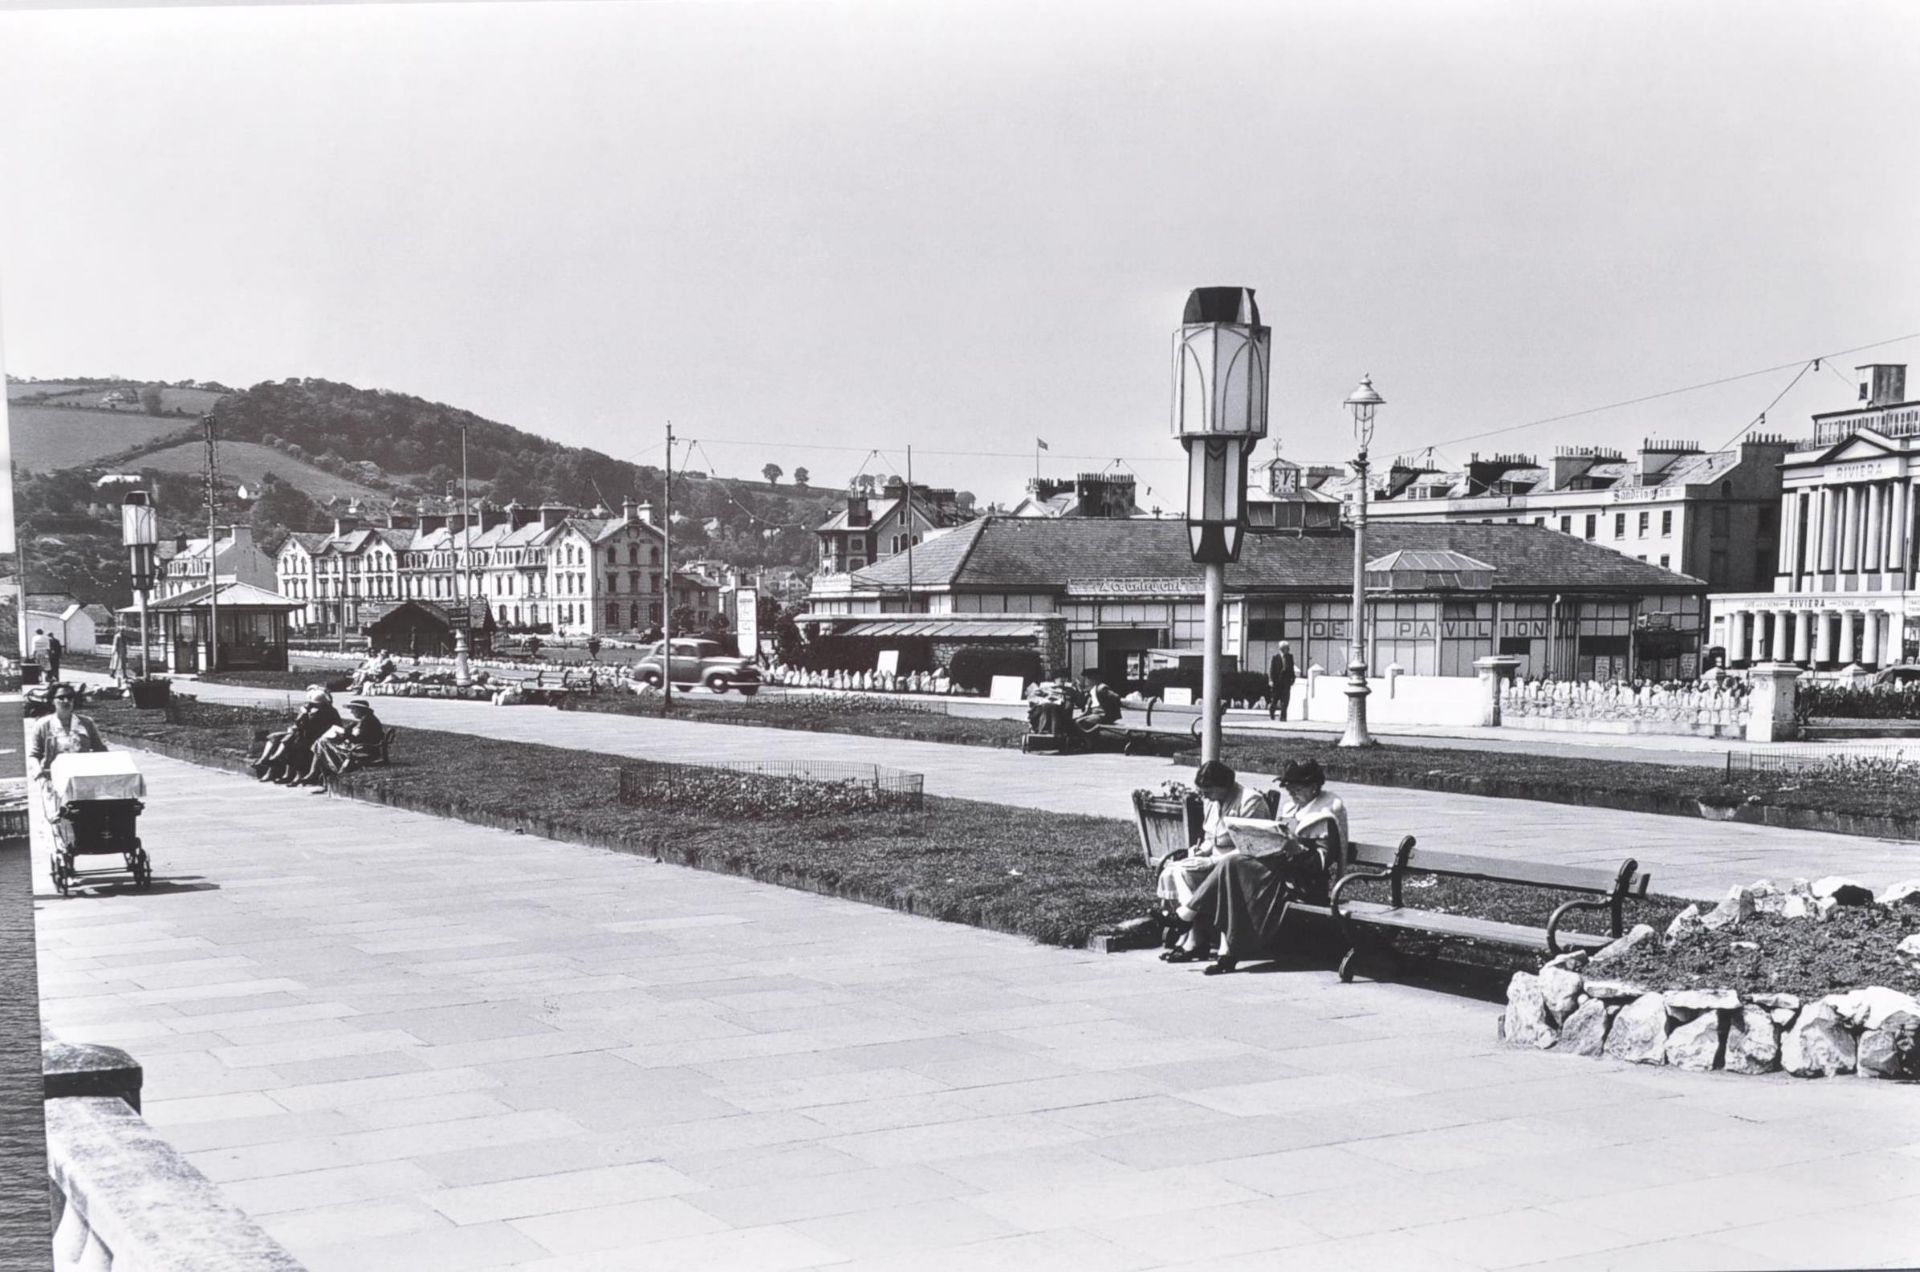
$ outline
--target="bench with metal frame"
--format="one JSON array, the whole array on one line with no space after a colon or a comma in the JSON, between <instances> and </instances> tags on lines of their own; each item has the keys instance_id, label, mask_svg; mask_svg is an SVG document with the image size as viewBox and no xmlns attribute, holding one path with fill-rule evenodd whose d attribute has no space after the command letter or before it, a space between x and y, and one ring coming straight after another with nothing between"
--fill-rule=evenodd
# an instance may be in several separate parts
<instances>
[{"instance_id":1,"label":"bench with metal frame","mask_svg":"<svg viewBox=\"0 0 1920 1272\"><path fill-rule=\"evenodd\" d=\"M1360 947L1373 937L1393 955L1389 935L1396 932L1466 940L1557 955L1576 949L1596 950L1623 936L1626 901L1645 899L1651 878L1631 857L1612 870L1557 865L1417 849L1414 837L1408 835L1389 856L1381 848L1358 845L1353 864L1336 883L1326 906L1292 905L1289 909L1333 918L1340 923L1349 947L1338 968L1342 981L1350 981ZM1408 875L1432 875L1584 894L1556 905L1542 927L1423 909L1405 904L1404 887ZM1560 930L1569 915L1582 911L1608 914L1608 935ZM1386 903L1347 898L1349 890L1371 883L1387 883L1389 898Z\"/></svg>"}]
</instances>

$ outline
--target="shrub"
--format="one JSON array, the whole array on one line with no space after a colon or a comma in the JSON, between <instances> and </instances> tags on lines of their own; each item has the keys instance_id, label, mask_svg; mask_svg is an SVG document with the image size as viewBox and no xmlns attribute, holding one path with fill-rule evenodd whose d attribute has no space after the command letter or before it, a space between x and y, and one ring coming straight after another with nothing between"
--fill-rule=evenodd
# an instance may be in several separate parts
<instances>
[{"instance_id":1,"label":"shrub","mask_svg":"<svg viewBox=\"0 0 1920 1272\"><path fill-rule=\"evenodd\" d=\"M1797 685L1795 716L1802 722L1815 718L1865 719L1920 719L1920 684L1865 686L1814 682Z\"/></svg>"},{"instance_id":2,"label":"shrub","mask_svg":"<svg viewBox=\"0 0 1920 1272\"><path fill-rule=\"evenodd\" d=\"M955 684L969 692L986 693L990 688L995 675L1020 676L1026 685L1044 679L1043 663L1034 651L993 648L964 648L955 652L949 663L948 674Z\"/></svg>"},{"instance_id":3,"label":"shrub","mask_svg":"<svg viewBox=\"0 0 1920 1272\"><path fill-rule=\"evenodd\" d=\"M678 765L643 763L623 766L620 787L622 803L659 811L678 811L743 820L774 821L893 811L912 807L904 794L854 779L814 780L798 776L761 774Z\"/></svg>"}]
</instances>

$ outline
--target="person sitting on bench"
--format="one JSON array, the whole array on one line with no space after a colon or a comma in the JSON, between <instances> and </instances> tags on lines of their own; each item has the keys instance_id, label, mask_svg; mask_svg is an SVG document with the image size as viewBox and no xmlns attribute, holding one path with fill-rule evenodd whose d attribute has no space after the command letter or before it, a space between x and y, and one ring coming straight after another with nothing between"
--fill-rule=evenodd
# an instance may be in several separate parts
<instances>
[{"instance_id":1,"label":"person sitting on bench","mask_svg":"<svg viewBox=\"0 0 1920 1272\"><path fill-rule=\"evenodd\" d=\"M261 754L251 765L259 780L289 785L296 783L297 775L306 773L311 765L313 744L322 736L343 722L329 695L321 686L309 686L305 703L289 728L269 735Z\"/></svg>"},{"instance_id":2,"label":"person sitting on bench","mask_svg":"<svg viewBox=\"0 0 1920 1272\"><path fill-rule=\"evenodd\" d=\"M312 747L312 760L301 782L324 790L327 779L341 776L357 767L362 767L378 756L385 729L366 700L357 698L346 703L351 719L342 727L336 727L317 740Z\"/></svg>"},{"instance_id":3,"label":"person sitting on bench","mask_svg":"<svg viewBox=\"0 0 1920 1272\"><path fill-rule=\"evenodd\" d=\"M1178 914L1201 940L1217 935L1219 954L1205 972L1210 975L1233 972L1241 958L1252 956L1273 939L1290 899L1325 903L1331 874L1349 842L1347 810L1341 800L1325 791L1325 774L1319 762L1311 760L1288 762L1279 780L1284 792L1274 824L1284 832L1284 843L1272 851L1239 851L1229 855L1195 887ZM1206 950L1210 945L1196 942L1195 949Z\"/></svg>"},{"instance_id":4,"label":"person sitting on bench","mask_svg":"<svg viewBox=\"0 0 1920 1272\"><path fill-rule=\"evenodd\" d=\"M1233 768L1215 759L1200 766L1194 783L1202 799L1203 815L1201 835L1184 856L1170 857L1163 866L1155 890L1165 912L1190 925L1183 936L1173 942L1161 958L1170 962L1198 961L1211 956L1212 932L1190 918L1186 910L1199 886L1236 851L1232 835L1225 823L1225 818L1268 818L1269 808L1264 795L1241 784Z\"/></svg>"},{"instance_id":5,"label":"person sitting on bench","mask_svg":"<svg viewBox=\"0 0 1920 1272\"><path fill-rule=\"evenodd\" d=\"M1087 709L1074 718L1074 724L1081 732L1090 732L1099 726L1117 723L1122 717L1122 706L1120 697L1094 672L1088 672L1083 674L1083 691L1088 699Z\"/></svg>"}]
</instances>

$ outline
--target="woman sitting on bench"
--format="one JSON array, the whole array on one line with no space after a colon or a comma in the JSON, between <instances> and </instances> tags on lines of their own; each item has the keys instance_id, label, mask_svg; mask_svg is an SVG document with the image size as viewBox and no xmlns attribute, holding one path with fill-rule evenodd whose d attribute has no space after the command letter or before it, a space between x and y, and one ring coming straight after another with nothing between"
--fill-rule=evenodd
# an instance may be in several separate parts
<instances>
[{"instance_id":1,"label":"woman sitting on bench","mask_svg":"<svg viewBox=\"0 0 1920 1272\"><path fill-rule=\"evenodd\" d=\"M384 733L382 724L364 699L353 699L346 705L352 719L345 726L334 729L313 744L311 764L301 781L324 790L327 779L341 776L355 768L364 766L378 756Z\"/></svg>"},{"instance_id":2,"label":"woman sitting on bench","mask_svg":"<svg viewBox=\"0 0 1920 1272\"><path fill-rule=\"evenodd\" d=\"M1227 817L1264 819L1271 815L1264 795L1241 784L1232 768L1217 760L1200 765L1194 783L1202 799L1203 818L1200 838L1184 856L1168 859L1162 869L1155 889L1165 911L1186 918L1185 908L1204 879L1236 850L1232 835L1225 823ZM1195 925L1174 941L1162 957L1165 962L1192 962L1210 957L1212 946L1210 935Z\"/></svg>"},{"instance_id":3,"label":"woman sitting on bench","mask_svg":"<svg viewBox=\"0 0 1920 1272\"><path fill-rule=\"evenodd\" d=\"M1238 851L1227 856L1200 882L1178 914L1192 925L1195 949L1205 951L1217 936L1219 953L1205 973L1211 975L1233 972L1241 958L1255 955L1272 940L1289 900L1325 902L1333 869L1342 859L1348 839L1348 814L1341 800L1325 791L1325 773L1317 760L1290 761L1279 779L1285 795L1280 799L1275 824L1285 837L1272 851Z\"/></svg>"},{"instance_id":4,"label":"woman sitting on bench","mask_svg":"<svg viewBox=\"0 0 1920 1272\"><path fill-rule=\"evenodd\" d=\"M329 694L319 686L310 686L303 706L289 728L269 735L261 755L252 764L253 769L259 780L292 786L311 767L313 744L329 730L343 723Z\"/></svg>"}]
</instances>

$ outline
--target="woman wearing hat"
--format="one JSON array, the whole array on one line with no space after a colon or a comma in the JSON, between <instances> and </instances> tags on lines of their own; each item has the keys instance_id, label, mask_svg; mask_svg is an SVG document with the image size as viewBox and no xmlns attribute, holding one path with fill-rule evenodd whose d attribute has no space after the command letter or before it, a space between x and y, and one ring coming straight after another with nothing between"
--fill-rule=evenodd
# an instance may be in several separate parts
<instances>
[{"instance_id":1,"label":"woman wearing hat","mask_svg":"<svg viewBox=\"0 0 1920 1272\"><path fill-rule=\"evenodd\" d=\"M1178 915L1200 929L1219 933L1219 954L1205 972L1210 975L1233 972L1241 958L1253 956L1275 937L1288 900L1324 901L1333 869L1342 861L1348 839L1348 816L1343 801L1325 791L1325 773L1317 760L1289 761L1279 779L1283 792L1275 820L1286 833L1286 847L1270 853L1239 853L1229 856L1199 883Z\"/></svg>"},{"instance_id":2,"label":"woman wearing hat","mask_svg":"<svg viewBox=\"0 0 1920 1272\"><path fill-rule=\"evenodd\" d=\"M365 699L355 698L346 704L350 718L344 727L331 730L313 743L311 763L301 781L324 789L328 777L338 777L352 768L366 763L377 754L384 728Z\"/></svg>"},{"instance_id":3,"label":"woman wearing hat","mask_svg":"<svg viewBox=\"0 0 1920 1272\"><path fill-rule=\"evenodd\" d=\"M311 768L313 745L330 730L343 724L338 711L333 707L330 695L317 684L308 687L305 703L289 728L270 735L260 756L253 763L253 769L260 780L292 785Z\"/></svg>"}]
</instances>

